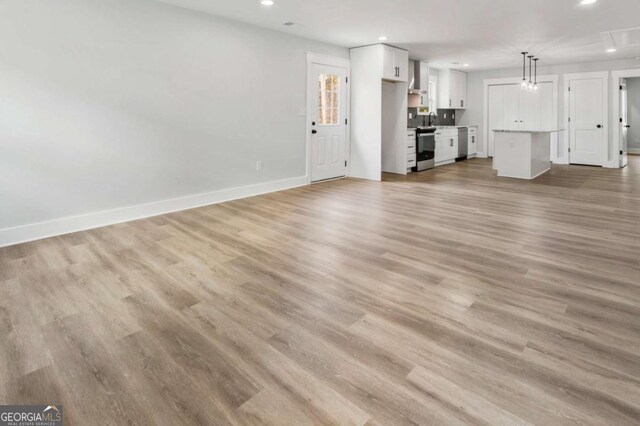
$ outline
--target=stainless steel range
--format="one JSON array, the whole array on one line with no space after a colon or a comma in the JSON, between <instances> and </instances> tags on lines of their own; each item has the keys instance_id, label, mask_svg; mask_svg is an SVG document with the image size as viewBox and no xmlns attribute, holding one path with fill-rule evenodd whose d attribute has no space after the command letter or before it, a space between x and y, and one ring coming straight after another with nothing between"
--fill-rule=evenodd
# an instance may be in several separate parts
<instances>
[{"instance_id":1,"label":"stainless steel range","mask_svg":"<svg viewBox=\"0 0 640 426\"><path fill-rule=\"evenodd\" d=\"M416 167L412 168L412 171L417 172L433 168L435 164L435 127L420 127L416 129Z\"/></svg>"}]
</instances>

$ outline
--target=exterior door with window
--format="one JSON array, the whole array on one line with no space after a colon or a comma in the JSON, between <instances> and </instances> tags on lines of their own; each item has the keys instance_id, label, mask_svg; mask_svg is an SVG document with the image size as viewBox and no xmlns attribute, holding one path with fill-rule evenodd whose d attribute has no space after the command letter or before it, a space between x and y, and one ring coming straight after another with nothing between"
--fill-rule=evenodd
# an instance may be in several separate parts
<instances>
[{"instance_id":1,"label":"exterior door with window","mask_svg":"<svg viewBox=\"0 0 640 426\"><path fill-rule=\"evenodd\" d=\"M347 68L317 64L312 64L312 84L316 88L310 93L314 93L311 105L312 109L310 116L311 124L311 182L346 176L347 98Z\"/></svg>"},{"instance_id":2,"label":"exterior door with window","mask_svg":"<svg viewBox=\"0 0 640 426\"><path fill-rule=\"evenodd\" d=\"M620 132L621 137L620 146L621 162L620 166L624 167L628 165L628 131L630 127L628 119L628 107L627 84L627 79L621 79L620 84L620 127L621 125Z\"/></svg>"},{"instance_id":3,"label":"exterior door with window","mask_svg":"<svg viewBox=\"0 0 640 426\"><path fill-rule=\"evenodd\" d=\"M601 78L584 78L570 80L569 110L570 123L570 164L577 164L602 166L605 149L605 126L606 120L604 108L605 101L603 88L605 81Z\"/></svg>"}]
</instances>

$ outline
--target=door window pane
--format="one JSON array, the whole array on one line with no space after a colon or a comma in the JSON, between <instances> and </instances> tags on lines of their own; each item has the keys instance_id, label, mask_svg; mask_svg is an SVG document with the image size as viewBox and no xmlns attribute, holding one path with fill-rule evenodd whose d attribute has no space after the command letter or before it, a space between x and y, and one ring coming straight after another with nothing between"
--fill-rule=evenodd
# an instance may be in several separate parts
<instances>
[{"instance_id":1,"label":"door window pane","mask_svg":"<svg viewBox=\"0 0 640 426\"><path fill-rule=\"evenodd\" d=\"M318 104L318 125L338 125L340 118L340 79L338 75L320 74L319 79Z\"/></svg>"}]
</instances>

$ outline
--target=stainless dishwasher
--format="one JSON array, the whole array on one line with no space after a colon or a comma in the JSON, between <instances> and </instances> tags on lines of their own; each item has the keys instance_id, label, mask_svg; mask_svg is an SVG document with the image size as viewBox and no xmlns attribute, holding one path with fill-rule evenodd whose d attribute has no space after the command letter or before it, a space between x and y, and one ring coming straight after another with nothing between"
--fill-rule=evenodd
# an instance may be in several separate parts
<instances>
[{"instance_id":1,"label":"stainless dishwasher","mask_svg":"<svg viewBox=\"0 0 640 426\"><path fill-rule=\"evenodd\" d=\"M458 154L455 161L462 161L467 159L468 153L468 127L458 127Z\"/></svg>"}]
</instances>

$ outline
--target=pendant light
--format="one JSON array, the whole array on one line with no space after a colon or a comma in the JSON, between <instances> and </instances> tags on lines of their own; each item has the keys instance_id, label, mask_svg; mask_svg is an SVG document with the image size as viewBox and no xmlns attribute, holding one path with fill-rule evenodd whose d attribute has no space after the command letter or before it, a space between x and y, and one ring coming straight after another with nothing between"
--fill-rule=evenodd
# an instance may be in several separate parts
<instances>
[{"instance_id":1,"label":"pendant light","mask_svg":"<svg viewBox=\"0 0 640 426\"><path fill-rule=\"evenodd\" d=\"M523 90L527 88L526 73L526 56L528 52L521 52L521 53L523 56L523 77L521 85L521 89Z\"/></svg>"},{"instance_id":2,"label":"pendant light","mask_svg":"<svg viewBox=\"0 0 640 426\"><path fill-rule=\"evenodd\" d=\"M534 90L534 86L532 80L532 61L533 55L530 55L528 56L529 60L529 79L528 83L527 88L528 91L532 91Z\"/></svg>"},{"instance_id":3,"label":"pendant light","mask_svg":"<svg viewBox=\"0 0 640 426\"><path fill-rule=\"evenodd\" d=\"M540 58L535 58L533 59L534 63L534 79L533 92L538 91L539 88L537 82L537 62L539 59Z\"/></svg>"}]
</instances>

